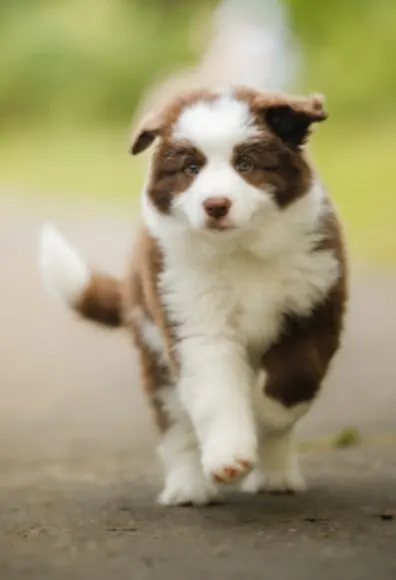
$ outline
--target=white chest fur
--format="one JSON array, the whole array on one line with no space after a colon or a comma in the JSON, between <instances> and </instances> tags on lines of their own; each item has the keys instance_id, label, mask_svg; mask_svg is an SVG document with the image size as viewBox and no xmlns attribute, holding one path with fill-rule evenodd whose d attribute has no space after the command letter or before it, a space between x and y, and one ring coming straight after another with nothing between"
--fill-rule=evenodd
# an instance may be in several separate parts
<instances>
[{"instance_id":1,"label":"white chest fur","mask_svg":"<svg viewBox=\"0 0 396 580\"><path fill-rule=\"evenodd\" d=\"M258 222L253 220L250 228L239 231L233 236L219 232L211 235L180 224L171 216L160 216L144 198L144 212L146 224L163 249L164 269L159 281L159 292L170 317L177 325L178 338L227 339L238 342L250 350L263 352L278 337L284 314L308 315L316 304L323 300L339 274L337 261L332 251L313 251L322 235L319 225L323 212L332 211L329 204L323 204L324 196L320 184L315 183L310 192L286 209L261 216Z\"/></svg>"},{"instance_id":2,"label":"white chest fur","mask_svg":"<svg viewBox=\"0 0 396 580\"><path fill-rule=\"evenodd\" d=\"M168 256L166 267L160 281L160 289L165 306L172 320L177 323L179 338L204 337L212 338L217 337L226 338L243 343L250 351L264 350L275 340L280 331L284 313L308 314L312 309L327 293L337 274L337 265L331 252L313 252L304 245L280 254L276 258L266 259L255 256L248 252L239 250L208 260L198 258L193 250L186 258Z\"/></svg>"}]
</instances>

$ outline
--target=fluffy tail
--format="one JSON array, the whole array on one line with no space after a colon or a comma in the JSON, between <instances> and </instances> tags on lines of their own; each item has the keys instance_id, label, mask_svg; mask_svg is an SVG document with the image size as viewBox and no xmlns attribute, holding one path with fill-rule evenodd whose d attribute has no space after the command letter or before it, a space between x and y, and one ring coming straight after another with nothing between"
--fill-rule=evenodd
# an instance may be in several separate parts
<instances>
[{"instance_id":1,"label":"fluffy tail","mask_svg":"<svg viewBox=\"0 0 396 580\"><path fill-rule=\"evenodd\" d=\"M92 272L76 250L51 224L45 224L42 229L39 247L39 265L44 283L48 290L70 308L86 319L112 327L117 327L122 324L120 283L115 279L104 274Z\"/></svg>"}]
</instances>

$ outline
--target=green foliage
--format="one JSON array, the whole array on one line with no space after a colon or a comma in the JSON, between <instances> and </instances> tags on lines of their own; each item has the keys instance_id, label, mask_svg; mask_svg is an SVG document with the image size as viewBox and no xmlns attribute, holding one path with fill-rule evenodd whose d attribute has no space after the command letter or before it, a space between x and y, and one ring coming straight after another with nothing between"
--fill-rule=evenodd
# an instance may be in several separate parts
<instances>
[{"instance_id":1,"label":"green foliage","mask_svg":"<svg viewBox=\"0 0 396 580\"><path fill-rule=\"evenodd\" d=\"M0 8L0 121L70 118L79 121L126 121L130 116L144 88L179 65L191 62L195 56L188 42L192 18L214 4L214 0L66 0L1 0ZM376 121L394 114L394 102L396 98L396 68L393 64L393 56L396 52L396 3L392 0L334 0L320 3L316 0L284 0L289 4L294 31L301 42L305 57L304 89L322 91L328 95L330 108L343 120L361 121L363 115Z\"/></svg>"},{"instance_id":2,"label":"green foliage","mask_svg":"<svg viewBox=\"0 0 396 580\"><path fill-rule=\"evenodd\" d=\"M188 63L194 58L188 40L191 18L208 5L213 4L213 0L146 0L1 0L0 8L0 120L53 119L62 115L87 122L96 121L126 121L134 109L143 88L178 65ZM293 27L303 46L306 61L304 85L307 89L320 90L328 94L330 107L343 119L360 120L369 113L376 120L392 114L396 97L396 68L393 64L393 56L396 52L396 3L392 0L334 0L320 3L316 0L286 0L291 9Z\"/></svg>"},{"instance_id":3,"label":"green foliage","mask_svg":"<svg viewBox=\"0 0 396 580\"><path fill-rule=\"evenodd\" d=\"M0 187L12 190L93 196L130 201L134 192L138 192L141 182L140 159L132 163L127 154L127 133L131 116L144 89L173 70L193 62L197 56L190 42L191 23L206 19L206 12L217 0L0 0ZM353 255L377 263L396 264L393 185L396 181L395 146L396 136L396 67L393 62L396 51L396 0L284 0L290 6L292 27L304 53L304 72L301 83L303 91L320 91L326 95L330 118L319 130L313 141L313 151L321 173L344 217Z\"/></svg>"},{"instance_id":4,"label":"green foliage","mask_svg":"<svg viewBox=\"0 0 396 580\"><path fill-rule=\"evenodd\" d=\"M360 435L358 431L355 427L345 427L333 437L333 446L340 449L345 448L352 447L358 445L360 441Z\"/></svg>"},{"instance_id":5,"label":"green foliage","mask_svg":"<svg viewBox=\"0 0 396 580\"><path fill-rule=\"evenodd\" d=\"M344 122L361 123L384 121L395 114L394 104L396 97L396 68L393 61L393 56L396 52L396 3L392 0L333 0L329 2L318 2L318 0L287 0L291 10L294 30L302 41L305 60L305 71L304 86L309 90L322 91L327 95L331 110Z\"/></svg>"},{"instance_id":6,"label":"green foliage","mask_svg":"<svg viewBox=\"0 0 396 580\"><path fill-rule=\"evenodd\" d=\"M69 118L86 122L99 121L126 121L130 116L143 89L160 74L164 74L177 64L188 62L193 57L188 48L189 22L195 3L171 3L171 10L162 2L128 2L124 0L30 0L5 0L0 9L0 120L29 120Z\"/></svg>"}]
</instances>

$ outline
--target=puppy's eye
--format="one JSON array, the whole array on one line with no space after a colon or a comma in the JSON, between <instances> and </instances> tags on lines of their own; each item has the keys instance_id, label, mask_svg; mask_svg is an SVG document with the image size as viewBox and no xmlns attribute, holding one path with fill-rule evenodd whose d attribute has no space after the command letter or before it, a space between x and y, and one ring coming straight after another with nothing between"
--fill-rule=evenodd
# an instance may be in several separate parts
<instances>
[{"instance_id":1,"label":"puppy's eye","mask_svg":"<svg viewBox=\"0 0 396 580\"><path fill-rule=\"evenodd\" d=\"M236 161L234 165L235 169L239 172L242 173L246 173L252 171L254 166L253 167L253 162L249 159L245 157L241 157L236 160Z\"/></svg>"},{"instance_id":2,"label":"puppy's eye","mask_svg":"<svg viewBox=\"0 0 396 580\"><path fill-rule=\"evenodd\" d=\"M195 162L189 162L185 167L184 169L186 173L187 173L190 175L197 175L200 171L201 168L199 164Z\"/></svg>"}]
</instances>

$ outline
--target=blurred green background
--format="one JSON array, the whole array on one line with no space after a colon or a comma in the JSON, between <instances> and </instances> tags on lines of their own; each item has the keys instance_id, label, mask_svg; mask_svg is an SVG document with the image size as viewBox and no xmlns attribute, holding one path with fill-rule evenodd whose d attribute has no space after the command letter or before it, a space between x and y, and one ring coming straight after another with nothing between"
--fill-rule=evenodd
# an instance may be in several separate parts
<instances>
[{"instance_id":1,"label":"blurred green background","mask_svg":"<svg viewBox=\"0 0 396 580\"><path fill-rule=\"evenodd\" d=\"M142 164L127 155L129 124L145 88L181 66L197 62L201 44L191 47L190 36L192 22L205 20L216 2L209 0L0 0L0 192L40 197L57 196L73 201L87 198L97 203L110 200L117 207L136 202L142 179ZM396 266L396 247L394 190L396 181L396 64L396 2L392 0L334 0L320 3L316 0L285 0L290 10L291 27L303 50L304 65L298 88L302 91L320 91L326 95L330 118L315 135L312 145L313 156L345 220L352 251L356 259L380 267Z\"/></svg>"}]
</instances>

